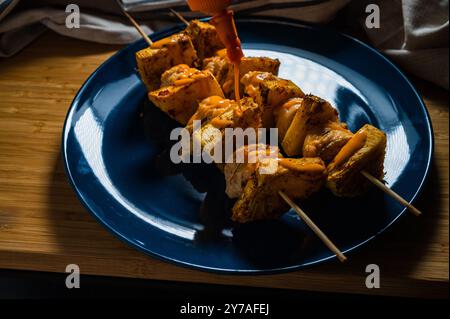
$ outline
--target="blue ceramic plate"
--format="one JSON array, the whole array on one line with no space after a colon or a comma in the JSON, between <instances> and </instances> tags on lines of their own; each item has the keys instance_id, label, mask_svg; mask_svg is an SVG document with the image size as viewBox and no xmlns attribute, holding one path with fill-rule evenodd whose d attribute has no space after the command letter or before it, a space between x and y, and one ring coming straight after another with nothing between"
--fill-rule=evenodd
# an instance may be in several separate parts
<instances>
[{"instance_id":1,"label":"blue ceramic plate","mask_svg":"<svg viewBox=\"0 0 450 319\"><path fill-rule=\"evenodd\" d=\"M232 225L226 213L230 204L223 194L223 179L214 167L170 167L167 158L168 131L175 124L146 100L146 91L137 74L134 53L147 45L142 41L138 41L119 52L103 64L87 81L76 96L67 116L63 134L63 156L69 178L82 203L103 225L123 241L148 254L182 265L203 270L236 273L270 273L292 270L332 259L333 255L292 211L279 220L242 225ZM370 47L350 37L327 30L288 22L252 19L238 21L238 27L247 55L276 57L281 60L280 76L295 81L305 92L317 95L331 102L339 109L341 117L354 132L366 123L371 123L387 133L386 182L411 203L418 196L427 176L432 155L433 137L429 117L421 99L406 77L389 61ZM356 200L335 198L326 190L302 204L316 222L346 254L374 238L405 213L405 209L378 190L374 189ZM179 31L181 27L154 34L155 40Z\"/></svg>"},{"instance_id":2,"label":"blue ceramic plate","mask_svg":"<svg viewBox=\"0 0 450 319\"><path fill-rule=\"evenodd\" d=\"M0 0L0 16L8 7L8 6L12 4L12 0Z\"/></svg>"}]
</instances>

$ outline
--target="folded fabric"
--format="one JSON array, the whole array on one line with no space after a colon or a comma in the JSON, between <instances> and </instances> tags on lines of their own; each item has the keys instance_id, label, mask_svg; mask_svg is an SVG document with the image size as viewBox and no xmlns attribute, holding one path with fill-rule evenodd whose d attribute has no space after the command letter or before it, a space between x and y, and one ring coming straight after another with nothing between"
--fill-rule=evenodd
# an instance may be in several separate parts
<instances>
[{"instance_id":1,"label":"folded fabric","mask_svg":"<svg viewBox=\"0 0 450 319\"><path fill-rule=\"evenodd\" d=\"M66 16L64 1L52 0L35 0L31 3L28 3L18 10L14 11L0 22L0 57L7 57L16 53L42 33L42 25L60 34L89 41L113 44L125 44L137 40L140 36L123 15L119 6L116 2L109 0L83 0L73 1L81 8L80 29L68 29L65 25ZM337 11L351 0L333 0L329 1L317 0L295 0L288 1L276 0L266 1L262 0L252 1L237 1L233 8L238 12L250 10L254 13L269 12L274 7L279 8L297 6L304 7L301 12L294 15L295 18L316 23L322 23L331 19ZM169 19L171 14L168 8L175 7L188 17L195 17L199 14L189 12L186 1L172 0L164 1L150 0L121 0L122 6L131 12L146 12L141 16L137 16L144 30L148 33L159 30L167 26L175 24L175 19ZM17 31L27 28L26 37L20 32L19 43L11 39L18 36ZM273 14L277 16L291 16L293 10L289 8L289 13Z\"/></svg>"},{"instance_id":2,"label":"folded fabric","mask_svg":"<svg viewBox=\"0 0 450 319\"><path fill-rule=\"evenodd\" d=\"M449 12L448 1L402 0L380 0L376 1L370 0L365 3L376 2L380 8L380 29L369 29L364 26L370 42L384 53L400 66L416 76L432 82L448 90L449 86L449 50L448 46L449 26Z\"/></svg>"},{"instance_id":3,"label":"folded fabric","mask_svg":"<svg viewBox=\"0 0 450 319\"><path fill-rule=\"evenodd\" d=\"M233 2L233 9L240 15L284 17L314 23L326 23L331 21L340 10L350 26L365 31L368 41L408 72L448 89L449 84L448 41L449 18L448 13L448 0L435 1L417 0L242 0ZM42 34L45 30L50 29L60 34L84 40L110 44L125 44L137 40L140 36L121 12L122 7L133 13L148 34L179 22L171 14L168 8L174 8L188 18L198 17L198 13L190 12L185 0L120 0L116 2L109 0L86 0L70 1L80 6L80 29L68 29L65 24L67 15L65 9L68 1L56 0L35 0L31 1L7 0L0 0L0 57L8 57L14 55ZM368 14L365 9L370 4L377 4L380 9L380 29L368 28L365 21Z\"/></svg>"}]
</instances>

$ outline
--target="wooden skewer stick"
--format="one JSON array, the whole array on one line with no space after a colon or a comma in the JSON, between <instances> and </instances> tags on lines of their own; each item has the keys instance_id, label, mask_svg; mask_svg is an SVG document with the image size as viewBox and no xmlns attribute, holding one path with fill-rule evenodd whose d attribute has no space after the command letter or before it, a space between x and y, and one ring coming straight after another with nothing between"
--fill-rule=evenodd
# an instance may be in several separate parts
<instances>
[{"instance_id":1,"label":"wooden skewer stick","mask_svg":"<svg viewBox=\"0 0 450 319\"><path fill-rule=\"evenodd\" d=\"M171 8L170 7L170 11L180 20L187 26L189 26L190 22L185 19L181 14Z\"/></svg>"},{"instance_id":2,"label":"wooden skewer stick","mask_svg":"<svg viewBox=\"0 0 450 319\"><path fill-rule=\"evenodd\" d=\"M341 262L347 261L347 258L336 246L320 229L307 215L301 208L297 205L283 192L279 190L279 194L296 212L300 217L323 242L337 257Z\"/></svg>"},{"instance_id":3,"label":"wooden skewer stick","mask_svg":"<svg viewBox=\"0 0 450 319\"><path fill-rule=\"evenodd\" d=\"M420 211L415 207L383 183L378 179L366 171L361 171L361 174L366 178L372 183L388 195L390 196L401 204L408 208L414 215L419 216L423 213Z\"/></svg>"},{"instance_id":4,"label":"wooden skewer stick","mask_svg":"<svg viewBox=\"0 0 450 319\"><path fill-rule=\"evenodd\" d=\"M130 14L124 10L122 10L125 15L130 21L134 26L139 33L144 39L148 44L150 47L153 43L153 42L144 31Z\"/></svg>"}]
</instances>

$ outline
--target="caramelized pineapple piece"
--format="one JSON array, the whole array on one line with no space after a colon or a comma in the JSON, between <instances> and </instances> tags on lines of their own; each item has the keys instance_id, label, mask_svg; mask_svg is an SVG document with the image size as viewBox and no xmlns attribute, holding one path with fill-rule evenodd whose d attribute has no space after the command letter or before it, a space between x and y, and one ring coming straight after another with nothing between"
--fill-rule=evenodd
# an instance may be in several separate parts
<instances>
[{"instance_id":1,"label":"caramelized pineapple piece","mask_svg":"<svg viewBox=\"0 0 450 319\"><path fill-rule=\"evenodd\" d=\"M384 162L386 151L387 141L386 134L372 125L366 125L355 134L354 139L350 140L328 167L329 174L327 178L327 186L336 196L343 197L354 197L359 195L369 188L372 184L360 173L363 169L382 181L384 177ZM363 147L359 147L357 139L362 137L366 139L359 141Z\"/></svg>"},{"instance_id":2,"label":"caramelized pineapple piece","mask_svg":"<svg viewBox=\"0 0 450 319\"><path fill-rule=\"evenodd\" d=\"M241 82L245 88L245 94L253 98L257 104L261 105L264 111L263 118L263 126L267 128L274 127L275 123L274 113L275 109L291 98L303 97L304 95L303 91L291 81L279 78L271 73L265 72L249 72L242 78Z\"/></svg>"},{"instance_id":3,"label":"caramelized pineapple piece","mask_svg":"<svg viewBox=\"0 0 450 319\"><path fill-rule=\"evenodd\" d=\"M282 139L282 148L287 155L291 157L298 156L302 156L303 147L308 133L311 129L320 128L330 122L339 122L339 118L337 110L332 107L328 102L312 95L308 95L301 100L296 100L299 102L293 104L298 106L291 122L285 134ZM287 102L288 104L292 102Z\"/></svg>"}]
</instances>

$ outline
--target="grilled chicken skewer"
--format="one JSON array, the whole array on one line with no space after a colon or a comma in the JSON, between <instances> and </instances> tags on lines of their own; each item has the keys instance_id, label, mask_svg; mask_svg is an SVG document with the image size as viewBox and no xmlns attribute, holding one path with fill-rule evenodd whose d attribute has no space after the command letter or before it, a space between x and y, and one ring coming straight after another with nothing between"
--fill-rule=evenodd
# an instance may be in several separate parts
<instances>
[{"instance_id":1,"label":"grilled chicken skewer","mask_svg":"<svg viewBox=\"0 0 450 319\"><path fill-rule=\"evenodd\" d=\"M210 71L217 79L227 97L234 97L234 81L235 83L233 64L228 61L226 50L220 40L214 26L206 22L195 20L189 22L182 20L187 26L185 30L168 38L153 43L134 19L128 13L124 12L138 31L148 43L149 47L136 53L136 58L139 72L143 81L150 92L159 89L161 84L160 79L163 73L172 67L181 64L185 64L191 67L201 67L205 70ZM244 57L241 62L239 67L240 81L243 75L251 71L256 71L269 72L276 75L278 72L280 64L279 60L265 57ZM172 10L180 19L181 15Z\"/></svg>"},{"instance_id":2,"label":"grilled chicken skewer","mask_svg":"<svg viewBox=\"0 0 450 319\"><path fill-rule=\"evenodd\" d=\"M380 181L384 178L384 170L383 165L387 141L385 133L370 125L366 125L354 135L347 127L346 123L340 123L337 111L327 102L312 95L304 96L300 94L295 98L287 99L288 94L279 94L284 90L268 88L268 83L275 81L274 87L283 86L283 80L266 73L256 72L250 72L241 80L245 86L245 93L269 108L273 109L273 116L279 131L279 136L283 149L288 156L321 157L328 165L328 171L327 186L336 196L349 197L357 196L373 184L403 205L416 215L421 215L420 211ZM278 96L274 101L270 100L271 94ZM270 121L265 124L271 125ZM277 103L282 105L276 107Z\"/></svg>"},{"instance_id":3,"label":"grilled chicken skewer","mask_svg":"<svg viewBox=\"0 0 450 319\"><path fill-rule=\"evenodd\" d=\"M191 67L203 67L219 78L217 72L223 73L226 76L220 78L219 82L225 91L227 96L231 97L234 92L234 79L232 66L228 61L224 50L224 46L221 42L214 26L208 23L197 20L193 20L187 24L187 28L183 31L167 38L154 42L149 38L138 24L125 10L124 13L150 46L136 53L136 59L139 72L144 83L149 91L153 91L159 89L161 84L160 79L162 74L172 67L181 64L185 64ZM245 74L250 71L262 71L277 74L280 63L278 60L267 58L245 57L240 66L240 74ZM207 60L207 59L216 55L215 59Z\"/></svg>"},{"instance_id":4,"label":"grilled chicken skewer","mask_svg":"<svg viewBox=\"0 0 450 319\"><path fill-rule=\"evenodd\" d=\"M348 259L336 246L292 200L291 198L298 199L308 198L323 186L326 178L326 167L323 161L319 158L285 159L280 154L278 148L265 145L250 144L238 149L233 155L232 163L217 165L223 171L226 181L226 193L231 198L238 198L232 210L232 220L243 223L263 219L272 219L280 217L291 206L312 230L337 257L342 263ZM249 98L240 100L241 107L237 106L235 101L227 100L220 97L210 97L203 101L194 115L189 122L187 129L192 132L194 121L201 121L202 125L200 135L202 149L208 148L213 149L216 144L220 143L218 148L223 148L223 130L232 127L244 128L249 127L258 128L262 123L262 109ZM222 131L219 137L210 132L218 129ZM241 162L237 161L239 154L245 159ZM264 168L271 171L264 173ZM261 151L265 156L259 157Z\"/></svg>"},{"instance_id":5,"label":"grilled chicken skewer","mask_svg":"<svg viewBox=\"0 0 450 319\"><path fill-rule=\"evenodd\" d=\"M125 10L124 13L150 46L136 53L136 59L139 72L144 83L149 91L152 91L160 88L160 80L162 73L174 66L181 64L185 64L191 67L198 67L202 65L203 59L212 56L219 50L224 48L213 25L196 20L192 21L185 30L179 33L155 42L149 38L138 24Z\"/></svg>"},{"instance_id":6,"label":"grilled chicken skewer","mask_svg":"<svg viewBox=\"0 0 450 319\"><path fill-rule=\"evenodd\" d=\"M281 191L279 191L280 196L294 209L307 224L318 236L337 256L340 261L343 262L347 259L339 250L318 227L311 220L298 206L294 204L288 196ZM244 68L244 73L242 70L243 62L240 58L240 63L238 64L234 63L233 67L233 71L234 75L231 79L221 84L227 97L230 93L234 93L237 102L239 102L241 97L240 94L241 90L240 85L240 79L242 75L253 69L249 68ZM234 92L227 92L226 84L233 83L234 85L229 86L233 88ZM171 11L188 25L189 23L179 14L173 10ZM218 61L220 65L226 65L226 61L225 63ZM279 61L276 67L276 73L278 73L278 69ZM261 70L264 71L268 71L274 73L272 70ZM216 76L218 75L211 71L211 72ZM216 61L213 61L213 65L214 65Z\"/></svg>"},{"instance_id":7,"label":"grilled chicken skewer","mask_svg":"<svg viewBox=\"0 0 450 319\"><path fill-rule=\"evenodd\" d=\"M344 125L340 125L337 120L337 112L326 112L331 106L325 107L322 117L318 116L317 121L328 122L306 135L304 122L314 116L305 111L297 112L300 103L290 102L284 105L284 110L278 110L279 116L274 111L280 103L290 97L300 98L304 96L303 92L289 81L277 79L274 74L258 72L240 73L244 75L242 81L248 95L255 97L258 103L264 105L263 126L274 126L274 118L278 117L277 125L280 130L283 148L288 155L300 154L304 151L305 156L319 156L327 162L337 154L336 150L339 149L351 139L352 134ZM211 95L225 95L219 93L215 81L205 72L199 75L197 81L179 79L173 82L172 90L165 82L159 92L150 93L149 97L156 105L183 124L186 124L187 118L192 114L195 107L196 101L204 97L196 95L195 92L204 92L209 91ZM204 47L205 42L200 40L217 38L217 34L214 35L213 27L201 22L189 23L188 27L196 25L191 31L187 31L197 42L197 48ZM229 78L229 72L222 72L228 66L223 54L206 61L205 68L210 70L216 78L225 73L225 79ZM339 191L341 183L330 178L327 184L335 194L349 195ZM306 99L308 106L324 105L327 103L319 103ZM327 148L322 148L318 155L316 146L326 143ZM279 64L274 63L267 68L274 68L278 71ZM187 95L191 97L190 103L176 103L186 100ZM173 43L175 39L168 41L160 40L162 47L166 42ZM224 80L222 87L234 87L226 84L229 80ZM180 118L178 114L184 114L186 109L190 110L185 116ZM333 176L345 176L342 170ZM127 14L135 26L139 29L137 23ZM171 109L167 105L177 105L180 107ZM173 86L189 87L184 90ZM304 145L304 150L299 150L300 145ZM364 170L365 176L370 173ZM263 92L270 92L267 94L260 94ZM293 119L289 126L289 119ZM140 61L138 53L138 66ZM377 174L381 180L381 174ZM309 113L315 111L310 109Z\"/></svg>"},{"instance_id":8,"label":"grilled chicken skewer","mask_svg":"<svg viewBox=\"0 0 450 319\"><path fill-rule=\"evenodd\" d=\"M226 190L228 197L238 199L232 210L232 220L242 223L263 219L277 219L289 209L286 204L277 193L282 191L294 199L306 199L323 187L326 179L326 166L320 158L310 158L288 159L283 157L277 148L259 144L254 142L234 151L232 160L222 157L217 160L219 169L224 173L227 185ZM256 129L261 128L263 114L260 107L250 98L241 99L240 108L235 101L227 100L217 97L211 97L200 103L198 110L189 122L187 129L192 132L192 124L195 120L202 121L200 130L198 134L194 134L194 138L199 140L202 150L224 150L227 140L224 136L226 128Z\"/></svg>"},{"instance_id":9,"label":"grilled chicken skewer","mask_svg":"<svg viewBox=\"0 0 450 319\"><path fill-rule=\"evenodd\" d=\"M376 153L379 158L384 159L385 137L384 133L374 140L368 138L367 132L377 128L368 127L354 135L338 120L337 111L331 112L324 101L316 101L310 96L305 96L303 92L290 81L280 79L269 72L246 72L250 71L265 71L278 72L279 61L266 64L262 70L249 68L244 73L241 82L244 87L247 95L254 98L261 113L261 126L272 127L276 124L281 130L281 135L286 142L281 145L293 148L291 152L300 152L310 156L316 155L318 158L285 159L281 157L258 162L234 166L228 165L219 165L227 178L227 193L231 197L240 195L233 210L233 219L240 222L276 217L285 212L279 195L294 208L291 201L285 197L286 189L293 190L292 198L306 198L321 188L327 171L324 161L331 162L328 167L337 177L337 181L327 178L326 184L337 194L351 183L339 183L341 175L346 176L345 172L350 172L361 163L367 163L354 157L367 146L368 154ZM155 96L160 97L171 94L171 90L179 92L175 87L186 87L206 78L219 94L215 98L223 105L231 103L222 98L227 94L220 93L216 84L226 91L229 84L228 66L224 54L219 51L216 57L206 60L202 58L205 70L201 71L190 68L189 64L174 66L175 70L169 69L158 83L159 90ZM235 104L223 107L224 113L218 106L210 107L215 110L206 117L206 122L202 129L202 135L208 132L208 126L221 129L229 127L242 127L243 108ZM196 108L193 102L197 97L191 100L191 107L178 107L179 114L186 113L180 118L168 106L176 103L162 103L157 99L153 102L160 108L183 124L190 124L193 120L187 120ZM277 171L269 178L258 173L261 166L270 165L271 161L280 164ZM295 142L295 130L290 130L293 124L301 129L300 139L294 144L290 140ZM178 41L173 39L159 41L158 49ZM307 124L314 123L314 117L317 122L314 130L309 128ZM358 164L350 165L346 171L341 165L354 162ZM182 100L190 94L182 94L174 100ZM304 100L312 111L304 112ZM373 165L383 170L383 161L377 161L382 165ZM247 99L245 103L249 103L251 110L253 101ZM315 118L313 111L317 108L319 114ZM199 88L191 88L191 92L199 92ZM193 118L203 116L194 112ZM354 174L349 174L347 180L354 178ZM327 144L327 148L318 147L322 144ZM362 159L370 157L359 154ZM287 101L293 97L298 101ZM380 153L370 151L376 148ZM196 47L202 47L197 41ZM326 242L326 238L317 233ZM292 119L291 123L287 120L282 118ZM137 54L138 66L140 60ZM201 62L195 62L194 67ZM289 185L290 180L295 182Z\"/></svg>"},{"instance_id":10,"label":"grilled chicken skewer","mask_svg":"<svg viewBox=\"0 0 450 319\"><path fill-rule=\"evenodd\" d=\"M297 167L294 171L294 178L301 178L297 181L297 185L303 181L304 177L308 178L305 181L305 186L310 186L310 188L306 187L307 191L302 194L302 189L294 188L296 190L295 197L307 197L313 192L321 187L325 168L320 160L316 163L311 164L309 159L300 159L296 160L287 160L288 166L281 170L281 171L277 178L274 179L274 185L284 186L283 182L287 177L290 181L293 178L288 178L291 167ZM237 213L233 214L237 220L248 221L249 216L245 217L238 213L243 211L243 209L248 210L249 207L256 207L255 201L252 202L248 200L253 198L255 193L258 194L261 189L265 190L268 188L272 190L269 192L272 196L272 205L268 205L271 209L275 209L276 211L280 211L281 202L279 201L280 197L274 195L276 191L271 184L266 182L260 185L253 183L247 183L249 186L245 188L247 196L243 196L236 206ZM151 71L153 66L149 70L145 67L154 60L152 58L153 54L156 56L161 55L163 58L167 56L166 52L159 51L155 52L149 47L150 52L142 50L136 56L140 72L144 82L149 89L158 87L158 78L155 82L155 77L149 76L150 73L146 71ZM261 58L256 58L256 62L252 63L252 58L247 58L241 65L241 75L245 74L250 71L268 71L277 74L280 62L277 60L265 59L269 63L259 63L265 60ZM196 81L185 81L188 74L193 74L192 70L188 71L185 69L189 69L184 66L177 70L168 70L166 74L162 76L161 83L163 87L172 86L177 84L188 85ZM312 229L323 241L338 257L338 259L342 262L346 260L345 256L336 247L318 228L318 227L311 222L312 226L308 223ZM291 207L299 213L301 217L311 221L302 210L301 212L297 206L292 206L292 202L286 201L287 196L283 191L284 188L280 188L278 191L280 195ZM309 177L307 175L314 175L303 171L308 165L313 166L315 170L315 173L319 173L316 178L316 186L307 184L314 183L314 178ZM218 69L220 73L224 70L230 69L228 61L222 59L221 64L223 68ZM229 83L229 75L230 71L225 71L225 80L221 83L223 88L226 89L226 84ZM252 218L259 219L266 218L264 212L267 210L262 210L263 214L256 217L254 213L262 212L259 210L253 210ZM221 111L216 109L212 114L208 113L206 118L210 117L213 121ZM166 113L175 118L176 114L171 113L168 108ZM232 174L231 180L235 179L234 177L240 175L236 172ZM209 78L207 73L198 77L201 78ZM137 23L133 20L135 27L143 33L140 29ZM206 62L208 63L210 68L212 62L213 67L215 62L215 61ZM179 73L185 73L185 77L179 77ZM243 184L242 179L238 178L238 183ZM165 110L160 103L160 105L156 104L158 106L164 111ZM161 68L157 67L156 74L158 74ZM241 108L239 108L239 113L244 114ZM219 100L223 94L218 97L214 97ZM176 42L174 38L169 42ZM254 168L253 172L260 171ZM232 192L229 188L227 192ZM274 217L271 213L269 217ZM128 14L127 16L132 20L132 19ZM209 67L205 67L207 72L208 68ZM227 102L223 103L221 104L228 104ZM236 114L234 110L232 114ZM184 119L180 119L183 123ZM300 165L301 169L297 169ZM152 45L149 40L149 45ZM158 93L153 95L158 96ZM247 212L244 216L249 214ZM219 58L221 56L219 52ZM223 52L221 57L223 58ZM224 170L226 167L223 167Z\"/></svg>"},{"instance_id":11,"label":"grilled chicken skewer","mask_svg":"<svg viewBox=\"0 0 450 319\"><path fill-rule=\"evenodd\" d=\"M216 78L221 85L226 97L231 98L236 97L235 84L237 74L235 72L235 65L229 61L226 48L224 48L206 56L201 57L203 69L211 72ZM241 80L244 75L251 71L269 72L277 76L279 70L280 62L278 59L272 59L264 57L243 57L240 62L238 70L239 78L239 92L242 92L243 87L240 83ZM199 23L197 19L192 22L187 21L183 16L174 10L170 9L172 13L178 17L181 21L189 27L191 27L191 23ZM210 43L205 43L204 47L210 47ZM190 32L195 40L195 33ZM196 48L201 46L194 43ZM210 24L201 22L206 26Z\"/></svg>"}]
</instances>

